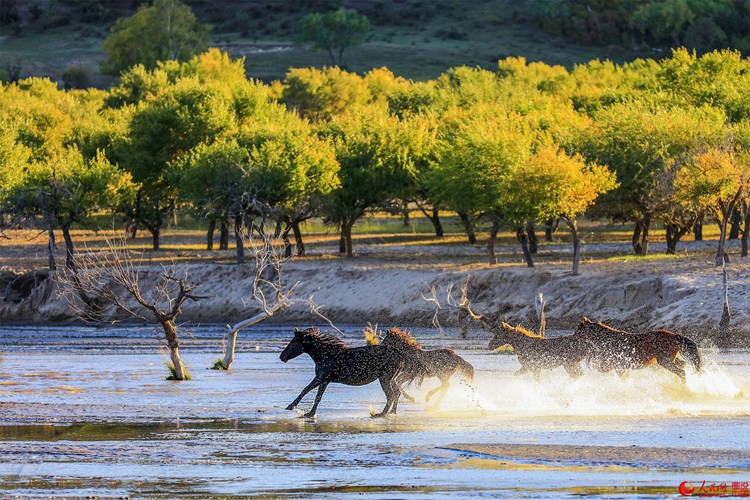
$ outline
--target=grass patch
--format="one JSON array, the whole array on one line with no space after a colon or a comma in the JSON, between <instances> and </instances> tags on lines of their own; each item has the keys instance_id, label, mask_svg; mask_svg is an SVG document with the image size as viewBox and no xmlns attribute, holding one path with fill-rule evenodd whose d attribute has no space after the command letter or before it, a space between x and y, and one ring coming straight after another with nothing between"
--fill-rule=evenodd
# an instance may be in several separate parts
<instances>
[{"instance_id":1,"label":"grass patch","mask_svg":"<svg viewBox=\"0 0 750 500\"><path fill-rule=\"evenodd\" d=\"M220 358L216 360L212 366L211 369L216 370L229 370L226 368L224 368L223 364L223 360Z\"/></svg>"},{"instance_id":2,"label":"grass patch","mask_svg":"<svg viewBox=\"0 0 750 500\"><path fill-rule=\"evenodd\" d=\"M166 380L178 380L174 364L169 361L166 365L170 373ZM185 365L184 374L184 380L188 381L193 379L188 372Z\"/></svg>"}]
</instances>

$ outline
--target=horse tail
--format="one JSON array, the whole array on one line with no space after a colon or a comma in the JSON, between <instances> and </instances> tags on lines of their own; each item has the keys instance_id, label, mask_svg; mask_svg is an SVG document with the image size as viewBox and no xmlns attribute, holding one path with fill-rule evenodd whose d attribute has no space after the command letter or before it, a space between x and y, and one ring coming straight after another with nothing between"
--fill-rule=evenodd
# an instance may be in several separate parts
<instances>
[{"instance_id":1,"label":"horse tail","mask_svg":"<svg viewBox=\"0 0 750 500\"><path fill-rule=\"evenodd\" d=\"M688 338L681 335L676 335L681 354L687 359L699 373L702 369L702 359L697 346L693 341Z\"/></svg>"},{"instance_id":2,"label":"horse tail","mask_svg":"<svg viewBox=\"0 0 750 500\"><path fill-rule=\"evenodd\" d=\"M474 369L472 365L461 357L456 355L457 366L459 371L463 377L469 381L474 381Z\"/></svg>"}]
</instances>

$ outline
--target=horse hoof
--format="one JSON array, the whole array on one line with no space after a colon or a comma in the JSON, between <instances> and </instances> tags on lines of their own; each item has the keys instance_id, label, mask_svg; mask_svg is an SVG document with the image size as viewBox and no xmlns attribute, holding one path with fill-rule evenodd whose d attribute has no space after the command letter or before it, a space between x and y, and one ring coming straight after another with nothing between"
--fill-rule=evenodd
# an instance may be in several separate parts
<instances>
[{"instance_id":1,"label":"horse hoof","mask_svg":"<svg viewBox=\"0 0 750 500\"><path fill-rule=\"evenodd\" d=\"M383 412L379 412L381 413L375 413L371 414L371 417L374 418L382 418L386 416L387 415Z\"/></svg>"},{"instance_id":2,"label":"horse hoof","mask_svg":"<svg viewBox=\"0 0 750 500\"><path fill-rule=\"evenodd\" d=\"M296 407L295 406L291 404L286 407L286 410L292 410Z\"/></svg>"},{"instance_id":3,"label":"horse hoof","mask_svg":"<svg viewBox=\"0 0 750 500\"><path fill-rule=\"evenodd\" d=\"M316 413L314 412L308 412L301 416L304 418L315 418Z\"/></svg>"}]
</instances>

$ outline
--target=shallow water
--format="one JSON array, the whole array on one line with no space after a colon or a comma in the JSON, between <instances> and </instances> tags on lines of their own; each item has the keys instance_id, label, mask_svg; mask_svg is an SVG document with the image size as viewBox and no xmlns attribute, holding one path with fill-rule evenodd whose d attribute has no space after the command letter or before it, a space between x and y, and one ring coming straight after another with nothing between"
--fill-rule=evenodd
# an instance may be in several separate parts
<instances>
[{"instance_id":1,"label":"shallow water","mask_svg":"<svg viewBox=\"0 0 750 500\"><path fill-rule=\"evenodd\" d=\"M283 409L312 378L312 361L304 356L283 364L277 356L291 336L290 329L270 326L243 333L232 372L207 370L221 351L221 329L212 325L195 328L193 336L184 336L182 354L194 379L186 382L167 382L164 356L159 353L159 336L145 328L14 328L0 331L0 495L173 497L256 496L328 497L340 493L356 493L372 497L454 497L458 494L494 497L558 498L600 494L613 497L678 496L677 486L683 481L731 484L750 480L750 426L750 351L703 351L707 369L700 375L689 372L687 387L660 367L633 372L626 378L592 373L572 382L562 369L545 374L540 381L512 375L518 366L514 356L487 353L487 336L477 333L465 340L422 329L414 332L426 347L451 346L475 366L477 375L473 388L455 381L439 409L403 402L396 418L372 419L369 411L382 409L385 399L377 383L363 387L329 386L314 421ZM466 451L464 444L505 444L499 456ZM582 445L580 458L561 453L559 447L530 445ZM421 402L436 382L430 381L410 390ZM640 447L638 453L621 453L604 446ZM300 403L302 411L310 407L313 394ZM350 344L362 343L356 333L346 339Z\"/></svg>"}]
</instances>

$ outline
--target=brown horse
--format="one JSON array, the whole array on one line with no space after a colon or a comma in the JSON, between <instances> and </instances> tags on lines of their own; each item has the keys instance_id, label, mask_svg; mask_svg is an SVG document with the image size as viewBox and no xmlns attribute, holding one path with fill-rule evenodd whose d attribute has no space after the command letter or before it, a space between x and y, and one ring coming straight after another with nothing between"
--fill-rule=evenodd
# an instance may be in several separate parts
<instances>
[{"instance_id":1,"label":"brown horse","mask_svg":"<svg viewBox=\"0 0 750 500\"><path fill-rule=\"evenodd\" d=\"M520 327L513 327L504 322L498 327L492 328L494 335L488 346L491 351L510 344L517 356L522 368L514 374L521 375L530 371L538 381L541 369L552 369L562 366L572 378L579 378L583 373L579 363L588 356L588 345L577 336L566 336L551 338L546 338Z\"/></svg>"},{"instance_id":2,"label":"brown horse","mask_svg":"<svg viewBox=\"0 0 750 500\"><path fill-rule=\"evenodd\" d=\"M615 329L600 322L596 322L584 317L575 332L589 344L589 361L592 367L602 372L614 370L621 374L627 370L643 368L657 363L680 378L684 384L686 379L684 368L686 362L678 358L680 354L700 373L702 364L701 356L696 344L687 337L664 330L659 330L642 333L631 333Z\"/></svg>"},{"instance_id":3,"label":"brown horse","mask_svg":"<svg viewBox=\"0 0 750 500\"><path fill-rule=\"evenodd\" d=\"M425 350L412 338L412 345L416 350L414 354L417 362L405 364L403 369L396 377L396 384L405 398L414 403L415 399L406 393L402 387L416 381L419 386L425 378L437 377L442 384L428 393L425 402L429 402L433 395L440 393L436 405L441 402L450 385L449 380L456 372L460 372L464 379L473 381L474 373L474 367L451 349L443 349ZM388 331L382 345L393 342L393 337L388 337L396 332L404 333L395 328Z\"/></svg>"}]
</instances>

